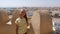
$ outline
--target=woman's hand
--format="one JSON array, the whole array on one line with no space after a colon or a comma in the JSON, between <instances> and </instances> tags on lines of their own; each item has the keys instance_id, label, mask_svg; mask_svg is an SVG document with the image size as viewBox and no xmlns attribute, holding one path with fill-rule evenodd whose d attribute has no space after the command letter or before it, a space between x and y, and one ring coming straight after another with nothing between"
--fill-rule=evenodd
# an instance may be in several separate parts
<instances>
[{"instance_id":1,"label":"woman's hand","mask_svg":"<svg viewBox=\"0 0 60 34\"><path fill-rule=\"evenodd\" d=\"M30 29L30 25L29 26L28 24L27 29Z\"/></svg>"}]
</instances>

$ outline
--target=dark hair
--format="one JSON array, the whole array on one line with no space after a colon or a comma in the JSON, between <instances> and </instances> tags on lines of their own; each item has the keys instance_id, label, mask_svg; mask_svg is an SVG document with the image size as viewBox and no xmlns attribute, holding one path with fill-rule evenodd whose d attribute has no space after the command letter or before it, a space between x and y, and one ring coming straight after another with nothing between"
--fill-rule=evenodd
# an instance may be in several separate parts
<instances>
[{"instance_id":1,"label":"dark hair","mask_svg":"<svg viewBox=\"0 0 60 34\"><path fill-rule=\"evenodd\" d=\"M28 21L27 16L25 13L24 17L26 20L27 21Z\"/></svg>"},{"instance_id":2,"label":"dark hair","mask_svg":"<svg viewBox=\"0 0 60 34\"><path fill-rule=\"evenodd\" d=\"M28 19L26 14L25 12L24 18L26 19L26 23L28 24Z\"/></svg>"},{"instance_id":3,"label":"dark hair","mask_svg":"<svg viewBox=\"0 0 60 34\"><path fill-rule=\"evenodd\" d=\"M26 23L28 24L28 20L26 12L27 11L23 9L22 13L24 10L25 12L24 18L26 19Z\"/></svg>"}]
</instances>

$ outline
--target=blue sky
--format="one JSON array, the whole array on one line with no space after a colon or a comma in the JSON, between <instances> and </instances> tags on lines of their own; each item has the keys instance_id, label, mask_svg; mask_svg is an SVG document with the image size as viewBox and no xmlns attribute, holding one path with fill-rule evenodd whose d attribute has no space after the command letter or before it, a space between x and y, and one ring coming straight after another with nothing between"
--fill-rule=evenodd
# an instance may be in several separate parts
<instances>
[{"instance_id":1,"label":"blue sky","mask_svg":"<svg viewBox=\"0 0 60 34\"><path fill-rule=\"evenodd\" d=\"M60 7L60 0L0 0L0 7Z\"/></svg>"}]
</instances>

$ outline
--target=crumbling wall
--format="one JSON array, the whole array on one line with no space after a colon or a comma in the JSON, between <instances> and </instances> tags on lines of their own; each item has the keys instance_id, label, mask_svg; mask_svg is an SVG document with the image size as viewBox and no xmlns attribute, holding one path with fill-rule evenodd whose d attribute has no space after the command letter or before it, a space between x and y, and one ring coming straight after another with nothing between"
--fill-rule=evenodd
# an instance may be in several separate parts
<instances>
[{"instance_id":1,"label":"crumbling wall","mask_svg":"<svg viewBox=\"0 0 60 34\"><path fill-rule=\"evenodd\" d=\"M16 34L16 27L14 23L14 19L15 15L11 20L11 22L12 24L8 25L10 24L5 24L10 21L8 21L9 19L8 15L5 10L0 10L0 34ZM15 13L14 12L14 14L15 14Z\"/></svg>"},{"instance_id":2,"label":"crumbling wall","mask_svg":"<svg viewBox=\"0 0 60 34\"><path fill-rule=\"evenodd\" d=\"M41 10L40 13L40 34L52 34L52 26L53 28L52 23L52 19L50 15L48 10Z\"/></svg>"},{"instance_id":3,"label":"crumbling wall","mask_svg":"<svg viewBox=\"0 0 60 34\"><path fill-rule=\"evenodd\" d=\"M33 15L31 19L31 23L33 28L34 34L40 34L40 15L39 10L37 10L33 12Z\"/></svg>"},{"instance_id":4,"label":"crumbling wall","mask_svg":"<svg viewBox=\"0 0 60 34\"><path fill-rule=\"evenodd\" d=\"M7 12L3 10L0 10L0 23L1 21L0 25L1 23L4 24L5 24L8 19L9 19L8 16Z\"/></svg>"}]
</instances>

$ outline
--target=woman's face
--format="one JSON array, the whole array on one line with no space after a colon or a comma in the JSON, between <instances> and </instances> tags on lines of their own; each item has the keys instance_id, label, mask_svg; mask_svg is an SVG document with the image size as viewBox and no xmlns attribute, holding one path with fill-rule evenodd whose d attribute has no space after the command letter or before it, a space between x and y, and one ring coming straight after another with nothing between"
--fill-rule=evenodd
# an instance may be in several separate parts
<instances>
[{"instance_id":1,"label":"woman's face","mask_svg":"<svg viewBox=\"0 0 60 34\"><path fill-rule=\"evenodd\" d=\"M24 15L25 17L26 12L25 11L21 11L19 14L19 16L23 17Z\"/></svg>"}]
</instances>

